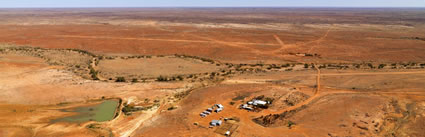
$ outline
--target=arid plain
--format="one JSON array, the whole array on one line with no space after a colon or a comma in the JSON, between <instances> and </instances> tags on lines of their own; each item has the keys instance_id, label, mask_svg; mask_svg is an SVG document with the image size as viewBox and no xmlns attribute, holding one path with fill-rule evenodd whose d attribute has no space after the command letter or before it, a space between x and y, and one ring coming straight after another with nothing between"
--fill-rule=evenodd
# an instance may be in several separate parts
<instances>
[{"instance_id":1,"label":"arid plain","mask_svg":"<svg viewBox=\"0 0 425 137\"><path fill-rule=\"evenodd\" d=\"M86 9L71 8L67 9L0 9L0 137L92 136L151 137L176 136L213 137L217 136L250 137L281 137L392 136L396 137L403 136L420 137L425 136L425 29L425 10L412 8L237 8L100 8ZM225 108L221 111L203 115L207 108L216 108L219 103ZM263 106L251 105L254 100L263 100L267 103ZM224 122L219 126L210 126L213 119Z\"/></svg>"}]
</instances>

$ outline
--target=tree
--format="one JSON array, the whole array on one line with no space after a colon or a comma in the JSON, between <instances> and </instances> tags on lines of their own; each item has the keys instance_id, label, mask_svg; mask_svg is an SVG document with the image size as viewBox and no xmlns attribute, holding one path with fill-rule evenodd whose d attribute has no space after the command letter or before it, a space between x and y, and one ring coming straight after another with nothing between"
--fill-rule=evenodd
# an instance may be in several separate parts
<instances>
[{"instance_id":1,"label":"tree","mask_svg":"<svg viewBox=\"0 0 425 137\"><path fill-rule=\"evenodd\" d=\"M295 125L295 123L289 120L288 123L288 127L291 128L291 126Z\"/></svg>"},{"instance_id":2,"label":"tree","mask_svg":"<svg viewBox=\"0 0 425 137\"><path fill-rule=\"evenodd\" d=\"M184 79L183 76L179 75L178 74L177 79L179 79L181 81Z\"/></svg>"},{"instance_id":3,"label":"tree","mask_svg":"<svg viewBox=\"0 0 425 137\"><path fill-rule=\"evenodd\" d=\"M138 79L137 78L133 78L132 81L134 83L138 82Z\"/></svg>"},{"instance_id":4,"label":"tree","mask_svg":"<svg viewBox=\"0 0 425 137\"><path fill-rule=\"evenodd\" d=\"M366 64L372 69L375 68L371 63Z\"/></svg>"},{"instance_id":5,"label":"tree","mask_svg":"<svg viewBox=\"0 0 425 137\"><path fill-rule=\"evenodd\" d=\"M308 64L304 64L304 68L309 68L309 65Z\"/></svg>"},{"instance_id":6,"label":"tree","mask_svg":"<svg viewBox=\"0 0 425 137\"><path fill-rule=\"evenodd\" d=\"M96 75L98 75L98 71L94 70L94 68L93 68L90 66L89 65L90 71L91 72L89 72L93 80L99 80L98 76Z\"/></svg>"},{"instance_id":7,"label":"tree","mask_svg":"<svg viewBox=\"0 0 425 137\"><path fill-rule=\"evenodd\" d=\"M170 111L176 109L178 107L172 106L166 109Z\"/></svg>"},{"instance_id":8,"label":"tree","mask_svg":"<svg viewBox=\"0 0 425 137\"><path fill-rule=\"evenodd\" d=\"M381 64L377 67L380 69L384 68L386 65L387 64Z\"/></svg>"},{"instance_id":9,"label":"tree","mask_svg":"<svg viewBox=\"0 0 425 137\"><path fill-rule=\"evenodd\" d=\"M117 77L116 82L126 82L125 78L123 77Z\"/></svg>"},{"instance_id":10,"label":"tree","mask_svg":"<svg viewBox=\"0 0 425 137\"><path fill-rule=\"evenodd\" d=\"M158 77L157 76L157 81L167 81L167 78L161 75Z\"/></svg>"}]
</instances>

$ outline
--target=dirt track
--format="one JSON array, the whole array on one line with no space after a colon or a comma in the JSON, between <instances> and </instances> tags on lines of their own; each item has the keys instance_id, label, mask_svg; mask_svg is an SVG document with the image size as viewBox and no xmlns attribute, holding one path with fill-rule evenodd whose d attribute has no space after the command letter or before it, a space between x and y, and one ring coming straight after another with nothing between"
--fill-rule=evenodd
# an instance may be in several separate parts
<instances>
[{"instance_id":1,"label":"dirt track","mask_svg":"<svg viewBox=\"0 0 425 137\"><path fill-rule=\"evenodd\" d=\"M323 74L317 66L318 65L314 65L317 72L316 77L316 85L314 95L303 102L293 106L277 111L273 111L266 110L256 115L258 117L264 115L275 114L279 114L288 111L294 110L306 105L308 105L312 103L312 101L316 100L321 97L333 94L348 94L346 93L353 94L396 94L417 95L425 95L425 93L423 92L406 92L402 91L398 92L359 92L343 90L338 90L329 92L329 91L324 92L320 92L321 87L320 80L320 76L343 76L364 75L392 75L413 74L425 74L425 71L419 70L420 71L406 72L378 72L356 73L327 73ZM252 82L243 81L239 83L262 83L258 79L253 82ZM264 80L263 82L265 83L270 80ZM303 76L306 74L302 74L298 76ZM227 81L231 83L233 82L229 81ZM312 75L314 74L309 74Z\"/></svg>"},{"instance_id":2,"label":"dirt track","mask_svg":"<svg viewBox=\"0 0 425 137\"><path fill-rule=\"evenodd\" d=\"M308 42L301 45L307 45L313 43L315 43L315 45L311 46L311 48L306 52L312 54L312 52L314 49L316 47L320 44L327 38L330 31L330 29L328 29L324 35L318 39L314 41Z\"/></svg>"},{"instance_id":3,"label":"dirt track","mask_svg":"<svg viewBox=\"0 0 425 137\"><path fill-rule=\"evenodd\" d=\"M145 38L126 37L117 37L99 36L90 36L72 35L55 35L55 37L72 38L94 39L113 39L132 40L151 41L162 41L175 42L194 43L208 43L215 42L223 44L232 44L251 45L278 45L280 44L270 43L257 43L239 42L228 42L213 40L212 39L208 40L192 40L174 39L163 39ZM239 47L241 46L236 46Z\"/></svg>"},{"instance_id":4,"label":"dirt track","mask_svg":"<svg viewBox=\"0 0 425 137\"><path fill-rule=\"evenodd\" d=\"M161 107L157 110L137 112L132 116L120 115L117 119L99 124L118 136L220 136L211 129L205 128L211 120L234 116L240 118L239 126L240 136L371 136L375 136L372 119L381 125L388 119L408 123L398 127L407 129L404 135L424 132L421 117L424 113L424 77L425 72L424 68L404 69L356 69L352 66L348 69L317 69L319 63L352 63L365 62L390 64L406 62L423 63L425 56L424 40L425 36L423 10L419 9L400 10L392 9L388 12L374 9L366 9L359 11L336 9L226 9L136 9L85 9L13 10L5 9L0 12L0 43L34 46L50 49L63 48L75 48L106 56L147 55L170 55L179 54L205 58L220 62L228 62L234 64L265 64L261 69L265 70L266 64L314 63L315 69L273 69L262 72L242 71L248 73L238 73L218 77L217 81L188 81L119 83L84 79L60 66L50 66L40 59L5 57L0 59L0 103L4 103L0 125L0 137L5 130L6 135L15 136L31 134L41 136L103 136L87 129L85 124L50 124L48 120L70 114L56 110L64 107L85 105L86 101L106 97L121 98L125 101L130 98L135 102L152 102L160 99ZM303 106L308 106L301 113L297 113L299 123L291 129L284 123L278 127L268 128L253 122L253 118L297 109ZM196 72L193 66L185 68L177 61L153 62L142 61L147 65L131 71L148 74L143 68L153 68L161 75L171 72L172 68L178 67L189 72ZM239 109L238 105L261 95L280 100L267 109L257 112L251 112ZM386 99L400 103L393 106L402 113L394 115L418 114L412 119L399 119L392 117L384 109L391 110ZM225 111L203 118L199 117L199 113L216 103L222 103L225 107ZM131 65L125 65L123 60L104 65L120 71L127 72ZM198 84L204 88L191 92L179 101L175 97ZM154 63L163 64L176 64L175 67L166 67L160 72L153 67ZM295 105L286 104L291 93L295 93ZM93 58L91 67L96 70L101 69ZM99 78L102 80L115 78L114 74ZM359 129L354 126L354 121L364 129ZM36 104L52 105L48 107L40 107ZM241 100L233 100L238 97L245 97ZM178 109L167 109L176 105ZM16 104L21 104L27 108L22 108ZM193 125L198 121L201 126ZM369 123L369 127L360 124ZM139 62L131 63L127 64L142 64ZM206 67L198 67L205 71ZM415 128L423 128L418 130L410 130Z\"/></svg>"}]
</instances>

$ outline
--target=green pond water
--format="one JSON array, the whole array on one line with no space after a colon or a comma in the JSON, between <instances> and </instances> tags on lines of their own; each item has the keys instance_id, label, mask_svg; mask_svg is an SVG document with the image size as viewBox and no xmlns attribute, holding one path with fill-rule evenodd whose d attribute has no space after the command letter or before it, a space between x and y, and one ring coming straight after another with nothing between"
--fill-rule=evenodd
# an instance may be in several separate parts
<instances>
[{"instance_id":1,"label":"green pond water","mask_svg":"<svg viewBox=\"0 0 425 137\"><path fill-rule=\"evenodd\" d=\"M90 106L79 107L68 109L64 109L60 111L67 112L75 112L79 113L75 115L52 120L52 122L75 122L80 123L90 121L95 121L100 122L112 120L114 117L116 108L119 106L119 102L116 100L106 100L99 104Z\"/></svg>"}]
</instances>

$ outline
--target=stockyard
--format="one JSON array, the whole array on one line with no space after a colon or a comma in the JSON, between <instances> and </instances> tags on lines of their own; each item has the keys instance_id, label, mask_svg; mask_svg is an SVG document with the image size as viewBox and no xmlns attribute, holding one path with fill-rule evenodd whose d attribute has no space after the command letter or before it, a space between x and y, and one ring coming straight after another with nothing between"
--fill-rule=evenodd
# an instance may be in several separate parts
<instances>
[{"instance_id":1,"label":"stockyard","mask_svg":"<svg viewBox=\"0 0 425 137\"><path fill-rule=\"evenodd\" d=\"M169 9L163 10L146 8L124 9L81 9L76 12L66 9L44 10L0 10L0 39L0 136L10 137L21 136L27 137L70 136L86 137L97 136L146 137L159 136L228 136L235 137L258 136L332 136L424 136L425 120L425 34L423 10L413 9L408 10L392 9L391 13L378 10L368 9L357 12L345 9L291 9L283 8L254 10L250 9ZM403 15L403 21L393 22L399 15Z\"/></svg>"}]
</instances>

